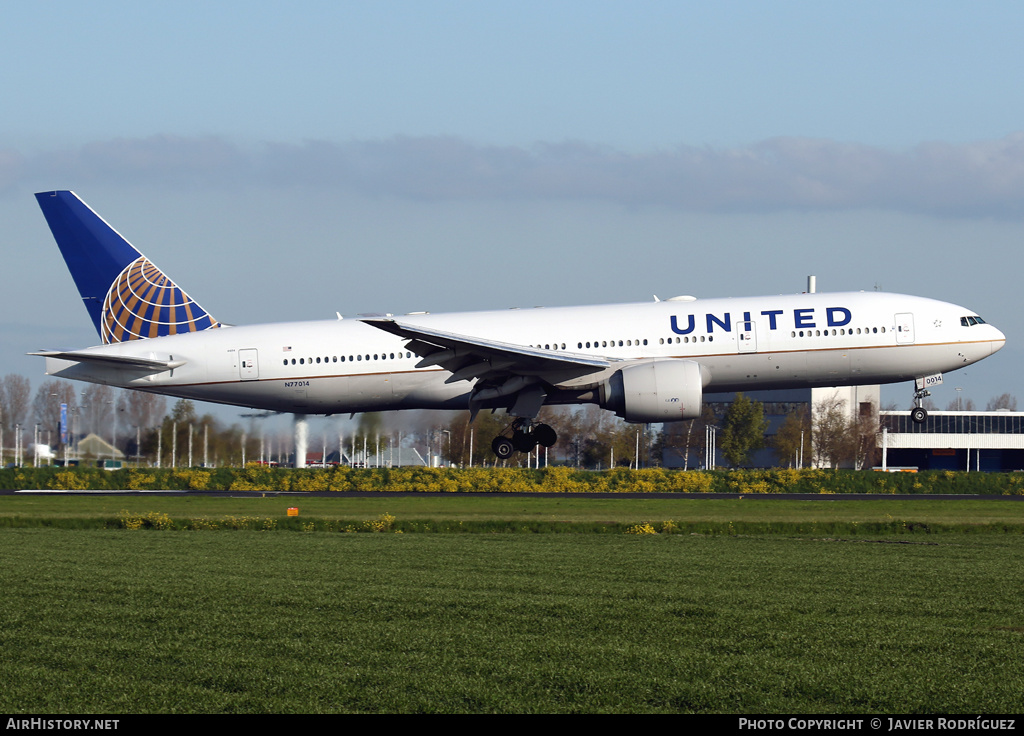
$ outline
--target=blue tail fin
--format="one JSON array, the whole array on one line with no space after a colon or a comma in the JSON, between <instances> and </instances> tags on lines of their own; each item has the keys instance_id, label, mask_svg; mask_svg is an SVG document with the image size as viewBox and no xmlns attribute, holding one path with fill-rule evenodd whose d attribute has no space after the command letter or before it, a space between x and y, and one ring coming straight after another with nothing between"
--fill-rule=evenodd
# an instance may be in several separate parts
<instances>
[{"instance_id":1,"label":"blue tail fin","mask_svg":"<svg viewBox=\"0 0 1024 736\"><path fill-rule=\"evenodd\" d=\"M90 315L104 344L208 329L221 326L217 321L74 194L70 191L41 192L35 195Z\"/></svg>"}]
</instances>

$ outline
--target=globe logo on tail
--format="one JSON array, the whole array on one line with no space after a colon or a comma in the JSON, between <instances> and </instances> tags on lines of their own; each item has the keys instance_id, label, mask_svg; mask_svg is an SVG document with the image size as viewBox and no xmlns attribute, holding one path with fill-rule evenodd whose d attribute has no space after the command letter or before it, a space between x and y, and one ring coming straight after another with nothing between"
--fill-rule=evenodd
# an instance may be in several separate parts
<instances>
[{"instance_id":1,"label":"globe logo on tail","mask_svg":"<svg viewBox=\"0 0 1024 736\"><path fill-rule=\"evenodd\" d=\"M104 344L204 330L221 326L202 307L145 257L141 257L128 265L112 283L103 303L101 323L101 336Z\"/></svg>"}]
</instances>

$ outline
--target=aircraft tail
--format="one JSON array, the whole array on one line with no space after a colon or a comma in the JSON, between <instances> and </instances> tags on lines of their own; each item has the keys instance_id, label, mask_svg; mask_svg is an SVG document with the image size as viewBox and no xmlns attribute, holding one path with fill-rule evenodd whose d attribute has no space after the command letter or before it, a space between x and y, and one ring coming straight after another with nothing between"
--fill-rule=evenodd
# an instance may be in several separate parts
<instances>
[{"instance_id":1,"label":"aircraft tail","mask_svg":"<svg viewBox=\"0 0 1024 736\"><path fill-rule=\"evenodd\" d=\"M221 325L158 268L146 258L71 191L51 191L35 195L89 313L104 344L215 328Z\"/></svg>"}]
</instances>

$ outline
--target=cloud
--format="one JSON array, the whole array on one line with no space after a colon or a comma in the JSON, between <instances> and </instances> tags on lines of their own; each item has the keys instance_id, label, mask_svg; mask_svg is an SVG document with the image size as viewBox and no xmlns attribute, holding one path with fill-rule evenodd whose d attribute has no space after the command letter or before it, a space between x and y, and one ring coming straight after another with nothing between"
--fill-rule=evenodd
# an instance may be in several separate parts
<instances>
[{"instance_id":1,"label":"cloud","mask_svg":"<svg viewBox=\"0 0 1024 736\"><path fill-rule=\"evenodd\" d=\"M217 137L188 138L167 136L94 142L77 148L30 154L0 149L0 191L18 190L36 181L68 181L80 187L95 182L111 185L193 187L314 186L372 196L387 196L427 201L488 200L581 200L633 206L649 204L702 212L877 209L956 217L1020 218L1024 213L1024 132L998 140L959 144L937 142L897 151L860 144L797 137L769 139L747 147L727 149L686 146L642 153L629 153L583 142L539 143L529 147L481 145L456 137L396 137L391 139L343 142L268 143L248 148Z\"/></svg>"}]
</instances>

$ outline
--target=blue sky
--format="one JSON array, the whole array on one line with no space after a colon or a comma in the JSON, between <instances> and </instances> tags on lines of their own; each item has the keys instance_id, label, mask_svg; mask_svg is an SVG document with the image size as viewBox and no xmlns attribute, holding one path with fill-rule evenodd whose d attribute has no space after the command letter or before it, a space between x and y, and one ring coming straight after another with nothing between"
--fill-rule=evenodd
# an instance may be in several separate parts
<instances>
[{"instance_id":1,"label":"blue sky","mask_svg":"<svg viewBox=\"0 0 1024 736\"><path fill-rule=\"evenodd\" d=\"M944 407L958 385L980 405L1001 392L1024 393L1016 371L1024 330L1017 299L1024 228L1024 96L1018 94L1024 7L1016 3L608 2L263 2L57 2L10 4L0 31L0 216L8 262L0 274L4 314L0 374L14 371L42 381L40 361L22 356L31 349L89 345L96 337L30 194L45 188L72 188L225 323L299 319L372 311L447 310L643 300L683 293L713 296L801 291L808 273L818 274L819 290L886 289L957 301L1006 331L1010 344L998 356L949 379L934 397ZM905 405L910 389L896 386L886 395Z\"/></svg>"},{"instance_id":2,"label":"blue sky","mask_svg":"<svg viewBox=\"0 0 1024 736\"><path fill-rule=\"evenodd\" d=\"M1002 137L1017 130L1021 101L1015 91L1023 10L1013 3L873 2L843 3L787 2L514 2L264 2L57 2L42 6L19 4L6 7L2 49L5 106L18 113L3 124L16 145L42 146L159 133L187 136L220 135L243 141L343 140L411 135L457 135L479 143L525 144L579 140L643 151L680 145L738 146L778 136L806 136L887 146L911 146L926 141L964 142Z\"/></svg>"}]
</instances>

